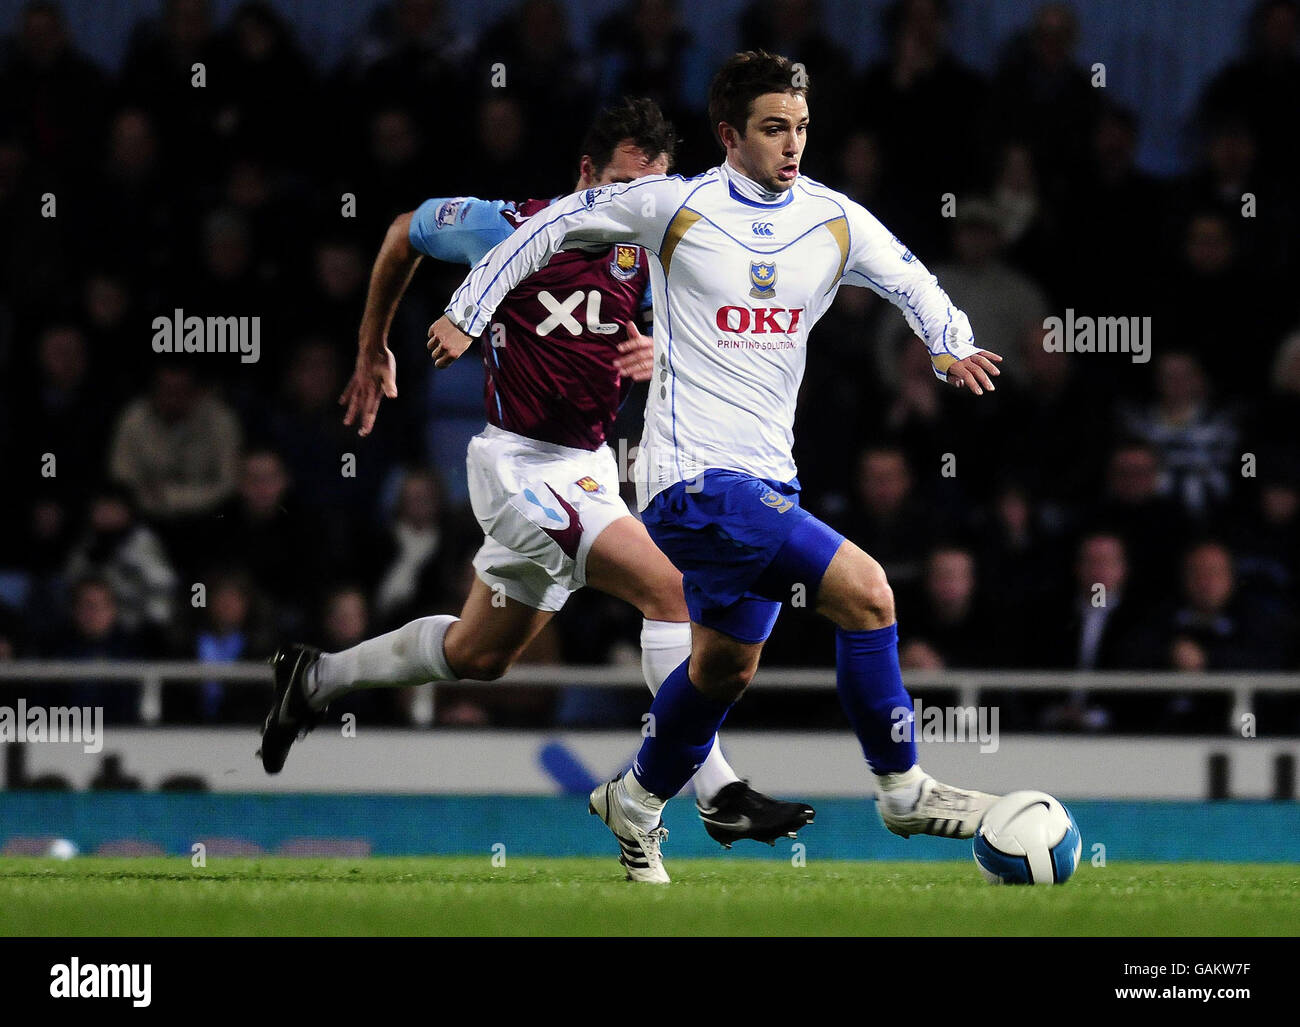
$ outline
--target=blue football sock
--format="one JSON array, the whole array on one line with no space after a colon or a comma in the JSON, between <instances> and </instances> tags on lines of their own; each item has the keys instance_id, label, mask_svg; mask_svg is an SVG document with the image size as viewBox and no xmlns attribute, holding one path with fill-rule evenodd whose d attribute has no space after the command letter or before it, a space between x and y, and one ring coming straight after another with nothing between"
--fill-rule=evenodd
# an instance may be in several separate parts
<instances>
[{"instance_id":1,"label":"blue football sock","mask_svg":"<svg viewBox=\"0 0 1300 1027\"><path fill-rule=\"evenodd\" d=\"M897 651L897 624L892 624L882 628L870 630L836 630L837 688L840 699L870 767L877 774L903 772L918 762L912 720L913 701L903 686Z\"/></svg>"},{"instance_id":2,"label":"blue football sock","mask_svg":"<svg viewBox=\"0 0 1300 1027\"><path fill-rule=\"evenodd\" d=\"M633 767L633 775L648 791L666 800L678 793L708 756L716 734L732 704L708 698L695 687L688 677L689 660L685 660L664 680L650 707L652 729L643 742Z\"/></svg>"}]
</instances>

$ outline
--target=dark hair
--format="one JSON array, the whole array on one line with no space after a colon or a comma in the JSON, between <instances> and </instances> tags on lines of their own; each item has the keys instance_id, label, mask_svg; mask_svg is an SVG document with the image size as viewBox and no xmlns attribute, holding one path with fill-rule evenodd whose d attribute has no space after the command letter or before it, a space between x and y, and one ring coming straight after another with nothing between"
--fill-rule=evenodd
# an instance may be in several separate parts
<instances>
[{"instance_id":1,"label":"dark hair","mask_svg":"<svg viewBox=\"0 0 1300 1027\"><path fill-rule=\"evenodd\" d=\"M724 122L732 126L743 136L753 101L759 96L770 93L789 93L806 96L809 88L808 73L785 57L759 50L738 53L729 58L714 77L710 89L708 109L711 128L719 142L718 125Z\"/></svg>"},{"instance_id":2,"label":"dark hair","mask_svg":"<svg viewBox=\"0 0 1300 1027\"><path fill-rule=\"evenodd\" d=\"M582 144L582 154L589 157L597 174L612 161L615 149L624 141L631 140L651 160L665 154L671 167L676 143L674 128L654 101L647 98L624 98L620 104L602 110L588 130Z\"/></svg>"}]
</instances>

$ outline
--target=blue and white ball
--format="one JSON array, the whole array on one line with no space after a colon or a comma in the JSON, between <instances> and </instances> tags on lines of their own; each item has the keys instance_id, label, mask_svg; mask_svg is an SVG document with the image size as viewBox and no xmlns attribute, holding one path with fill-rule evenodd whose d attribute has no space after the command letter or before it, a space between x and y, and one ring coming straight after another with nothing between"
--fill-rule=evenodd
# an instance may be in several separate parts
<instances>
[{"instance_id":1,"label":"blue and white ball","mask_svg":"<svg viewBox=\"0 0 1300 1027\"><path fill-rule=\"evenodd\" d=\"M992 884L1060 884L1068 880L1077 868L1081 853L1081 835L1073 818L1065 806L1052 796L1040 791L1025 790L1010 793L1000 799L987 810L973 839L973 854L982 874Z\"/></svg>"}]
</instances>

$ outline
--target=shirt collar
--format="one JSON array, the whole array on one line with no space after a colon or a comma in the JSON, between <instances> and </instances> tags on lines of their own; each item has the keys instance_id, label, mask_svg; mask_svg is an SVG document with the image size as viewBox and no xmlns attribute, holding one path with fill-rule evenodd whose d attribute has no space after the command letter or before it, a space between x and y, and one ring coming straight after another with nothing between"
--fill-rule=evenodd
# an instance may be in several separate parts
<instances>
[{"instance_id":1,"label":"shirt collar","mask_svg":"<svg viewBox=\"0 0 1300 1027\"><path fill-rule=\"evenodd\" d=\"M767 190L724 161L721 167L722 178L727 182L732 197L742 202L753 206L772 207L783 207L793 200L793 187L783 192Z\"/></svg>"}]
</instances>

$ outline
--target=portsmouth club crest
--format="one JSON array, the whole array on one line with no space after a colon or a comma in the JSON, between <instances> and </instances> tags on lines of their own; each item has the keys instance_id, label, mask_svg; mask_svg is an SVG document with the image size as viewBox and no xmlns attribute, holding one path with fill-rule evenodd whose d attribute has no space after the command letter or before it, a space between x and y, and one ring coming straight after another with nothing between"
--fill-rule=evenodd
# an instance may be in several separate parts
<instances>
[{"instance_id":1,"label":"portsmouth club crest","mask_svg":"<svg viewBox=\"0 0 1300 1027\"><path fill-rule=\"evenodd\" d=\"M774 297L776 280L777 276L775 262L770 262L751 261L750 274L752 287L749 294L753 298L765 299Z\"/></svg>"},{"instance_id":2,"label":"portsmouth club crest","mask_svg":"<svg viewBox=\"0 0 1300 1027\"><path fill-rule=\"evenodd\" d=\"M611 275L621 281L629 281L636 275L639 268L639 247L632 245L616 245L613 249L609 267Z\"/></svg>"}]
</instances>

